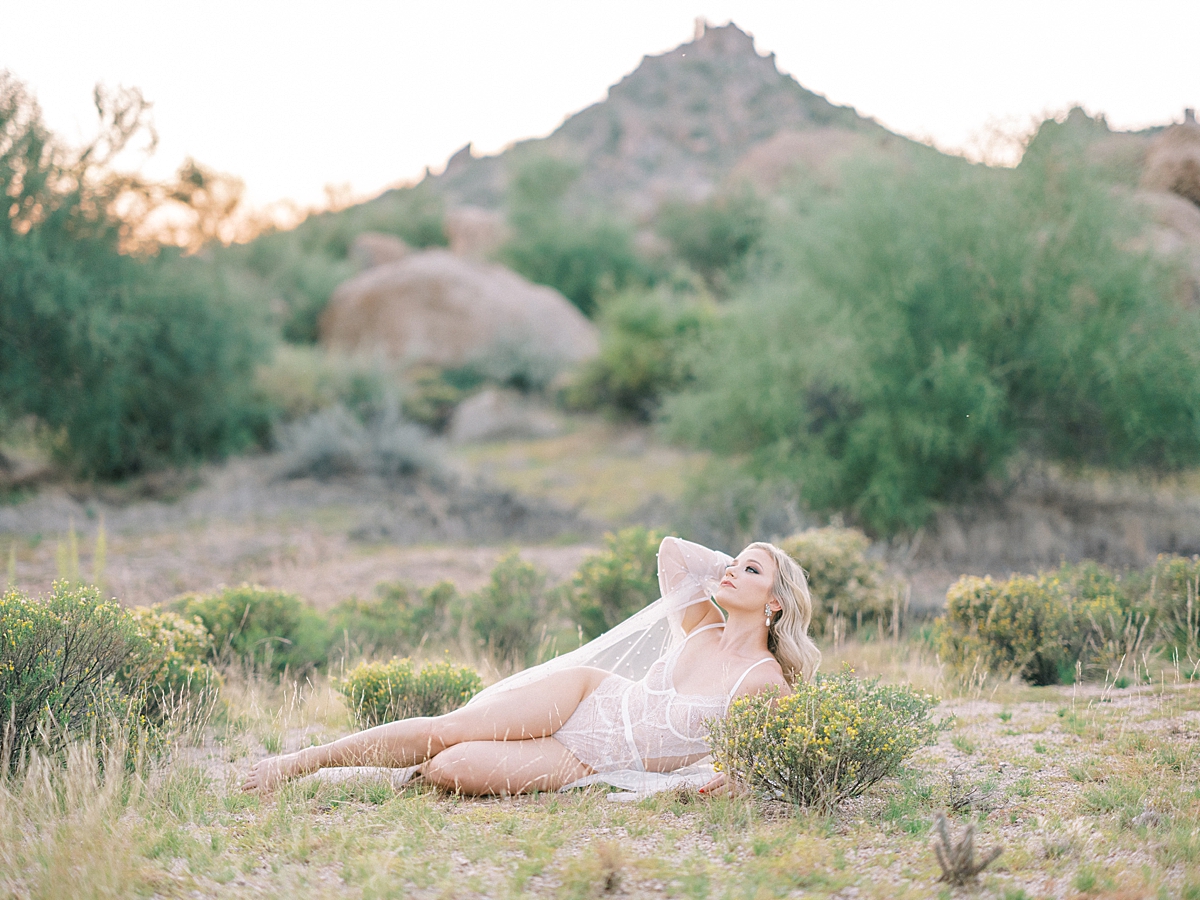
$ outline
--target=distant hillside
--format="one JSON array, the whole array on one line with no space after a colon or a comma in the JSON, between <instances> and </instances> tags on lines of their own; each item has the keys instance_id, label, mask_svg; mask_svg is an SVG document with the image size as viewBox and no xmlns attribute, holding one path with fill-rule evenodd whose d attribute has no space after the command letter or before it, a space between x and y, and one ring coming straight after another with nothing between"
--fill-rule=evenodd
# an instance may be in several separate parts
<instances>
[{"instance_id":1,"label":"distant hillside","mask_svg":"<svg viewBox=\"0 0 1200 900\"><path fill-rule=\"evenodd\" d=\"M648 213L667 198L697 199L709 193L752 150L779 136L810 132L826 137L839 148L847 147L846 135L856 144L912 145L851 108L834 105L777 70L773 54L762 56L755 50L752 37L733 24L708 28L694 40L662 55L645 57L637 69L611 88L606 99L571 116L549 137L520 142L497 156L474 158L468 145L453 156L442 174L428 177L424 184L442 198L448 207L463 205L497 208L502 205L511 161L544 154L576 163L582 174L573 189L575 199L591 203L597 200L636 213Z\"/></svg>"}]
</instances>

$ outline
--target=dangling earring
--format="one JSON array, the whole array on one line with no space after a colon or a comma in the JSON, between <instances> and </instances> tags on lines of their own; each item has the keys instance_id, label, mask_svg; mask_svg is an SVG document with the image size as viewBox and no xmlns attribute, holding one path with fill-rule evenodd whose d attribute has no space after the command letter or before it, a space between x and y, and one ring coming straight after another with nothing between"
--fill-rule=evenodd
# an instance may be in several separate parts
<instances>
[{"instance_id":1,"label":"dangling earring","mask_svg":"<svg viewBox=\"0 0 1200 900\"><path fill-rule=\"evenodd\" d=\"M769 603L767 603L764 608L765 616L765 626L769 629L771 625L772 615L772 611Z\"/></svg>"}]
</instances>

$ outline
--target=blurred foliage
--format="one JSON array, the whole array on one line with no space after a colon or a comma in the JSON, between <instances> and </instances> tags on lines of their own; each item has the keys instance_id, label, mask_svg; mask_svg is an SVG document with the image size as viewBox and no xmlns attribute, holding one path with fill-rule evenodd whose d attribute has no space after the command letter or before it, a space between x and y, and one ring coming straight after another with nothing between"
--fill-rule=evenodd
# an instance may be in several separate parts
<instances>
[{"instance_id":1,"label":"blurred foliage","mask_svg":"<svg viewBox=\"0 0 1200 900\"><path fill-rule=\"evenodd\" d=\"M381 359L343 355L313 346L285 344L280 346L269 361L258 367L255 376L255 388L270 406L279 421L288 422L303 418L328 407L340 404L365 423L382 412L400 391L400 376Z\"/></svg>"},{"instance_id":2,"label":"blurred foliage","mask_svg":"<svg viewBox=\"0 0 1200 900\"><path fill-rule=\"evenodd\" d=\"M694 361L690 351L703 329L713 321L714 315L707 304L686 295L644 288L626 291L605 300L600 307L598 322L601 332L600 355L585 364L568 392L567 403L581 409L609 409L622 416L643 421L652 419L665 395L685 388L691 380Z\"/></svg>"},{"instance_id":3,"label":"blurred foliage","mask_svg":"<svg viewBox=\"0 0 1200 900\"><path fill-rule=\"evenodd\" d=\"M1144 664L1143 655L1156 644L1156 624L1161 617L1153 596L1147 596L1147 573L1130 573L1124 577L1097 563L1087 560L1035 575L1017 575L1001 581L964 575L948 590L946 615L939 622L939 638L942 655L964 680L1015 676L1035 685L1072 683L1078 679L1115 678L1120 670L1131 676Z\"/></svg>"},{"instance_id":4,"label":"blurred foliage","mask_svg":"<svg viewBox=\"0 0 1200 900\"><path fill-rule=\"evenodd\" d=\"M500 662L515 664L518 668L534 663L539 650L545 643L552 617L560 603L557 593L547 588L545 573L534 565L521 559L515 551L503 557L494 568L488 584L472 595L461 609L466 616L467 627L480 645L485 648Z\"/></svg>"},{"instance_id":5,"label":"blurred foliage","mask_svg":"<svg viewBox=\"0 0 1200 900\"><path fill-rule=\"evenodd\" d=\"M416 668L411 659L404 658L383 662L362 662L338 681L338 690L346 696L359 728L366 728L390 721L419 716L439 716L460 707L483 688L482 678L475 670L465 666L455 666L447 660Z\"/></svg>"},{"instance_id":6,"label":"blurred foliage","mask_svg":"<svg viewBox=\"0 0 1200 900\"><path fill-rule=\"evenodd\" d=\"M45 127L36 104L19 82L0 74L0 192L8 204L0 223L0 403L7 418L33 413L59 436L57 452L82 474L113 478L238 449L265 434L265 410L254 394L250 373L268 349L257 322L218 271L168 250L142 258L120 254L120 246L130 227L116 213L129 197L144 196L148 189L136 179L116 175L111 168L113 159L147 132L145 103L137 92L95 93L101 124L100 135L79 153L68 152Z\"/></svg>"},{"instance_id":7,"label":"blurred foliage","mask_svg":"<svg viewBox=\"0 0 1200 900\"><path fill-rule=\"evenodd\" d=\"M570 601L572 614L581 628L585 639L590 640L609 630L659 597L659 586L657 574L657 552L664 535L638 525L605 535L605 550L585 559L575 576Z\"/></svg>"},{"instance_id":8,"label":"blurred foliage","mask_svg":"<svg viewBox=\"0 0 1200 900\"><path fill-rule=\"evenodd\" d=\"M543 156L526 161L515 173L510 183L507 201L513 236L501 249L499 256L502 262L532 281L553 287L569 299L586 315L593 316L602 297L635 284L645 284L653 277L650 269L634 250L632 230L597 212L585 217L567 209L565 195L578 173L569 163Z\"/></svg>"},{"instance_id":9,"label":"blurred foliage","mask_svg":"<svg viewBox=\"0 0 1200 900\"><path fill-rule=\"evenodd\" d=\"M675 255L703 277L710 288L719 293L726 293L745 273L746 262L764 234L767 219L765 205L749 185L740 185L734 189L719 193L701 203L687 204L678 201L665 204L660 210L657 222L657 232L669 242Z\"/></svg>"},{"instance_id":10,"label":"blurred foliage","mask_svg":"<svg viewBox=\"0 0 1200 900\"><path fill-rule=\"evenodd\" d=\"M777 544L806 570L813 605L810 633L831 636L836 625L842 634L853 632L870 623L881 632L890 618L899 586L886 576L881 562L867 557L870 541L864 533L856 529L830 526L803 530L781 541Z\"/></svg>"},{"instance_id":11,"label":"blurred foliage","mask_svg":"<svg viewBox=\"0 0 1200 900\"><path fill-rule=\"evenodd\" d=\"M295 674L325 662L330 641L328 619L296 596L287 592L243 584L237 587L223 589L211 595L185 595L172 602L171 609L188 619L198 619L212 638L210 656L214 659L231 656L240 662L260 666L277 675L287 670Z\"/></svg>"},{"instance_id":12,"label":"blurred foliage","mask_svg":"<svg viewBox=\"0 0 1200 900\"><path fill-rule=\"evenodd\" d=\"M1004 468L1018 447L1048 458L1120 468L1179 469L1200 459L1200 315L1172 302L1169 273L1146 253L1130 249L1142 221L1082 160L1066 166L1055 156L1042 164L1033 158L1016 171L997 171L942 158L849 170L838 193L797 195L791 220L767 236L763 276L724 309L720 327L704 332L694 385L670 400L664 410L674 436L726 455L743 455L756 477L790 479L812 509L848 511L860 524L881 533L916 529L940 503L962 499Z\"/></svg>"},{"instance_id":13,"label":"blurred foliage","mask_svg":"<svg viewBox=\"0 0 1200 900\"><path fill-rule=\"evenodd\" d=\"M387 654L409 654L428 644L438 644L452 639L450 609L462 602L452 583L444 581L428 588L418 589L400 582L387 582L377 585L374 598L363 600L354 597L339 601L328 613L333 635L329 657L331 662L339 654L346 658L357 656L374 657Z\"/></svg>"},{"instance_id":14,"label":"blurred foliage","mask_svg":"<svg viewBox=\"0 0 1200 900\"><path fill-rule=\"evenodd\" d=\"M1200 557L1183 557L1172 555L1161 555L1151 570L1150 604L1155 611L1159 633L1159 640L1167 652L1181 659L1200 661Z\"/></svg>"}]
</instances>

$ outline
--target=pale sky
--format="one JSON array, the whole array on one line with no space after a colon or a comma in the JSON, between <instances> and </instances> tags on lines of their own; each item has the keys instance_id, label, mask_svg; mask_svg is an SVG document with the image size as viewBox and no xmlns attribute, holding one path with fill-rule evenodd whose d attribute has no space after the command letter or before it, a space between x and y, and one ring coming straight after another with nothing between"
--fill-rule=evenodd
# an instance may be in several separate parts
<instances>
[{"instance_id":1,"label":"pale sky","mask_svg":"<svg viewBox=\"0 0 1200 900\"><path fill-rule=\"evenodd\" d=\"M450 154L470 140L478 153L495 153L516 140L550 133L565 117L597 101L646 54L659 54L691 38L697 15L719 25L731 20L754 36L759 53L775 52L780 69L835 103L850 105L894 130L946 149L977 153L996 129L1011 133L1074 104L1107 116L1113 127L1132 128L1181 120L1183 107L1200 105L1200 0L888 0L884 2L772 0L428 0L420 2L209 0L203 3L166 0L0 0L0 63L35 92L50 126L72 142L81 142L94 130L93 85L136 86L153 102L160 147L143 171L165 177L187 156L244 179L253 204L289 199L304 205L323 203L325 185L347 186L364 198L443 166Z\"/></svg>"}]
</instances>

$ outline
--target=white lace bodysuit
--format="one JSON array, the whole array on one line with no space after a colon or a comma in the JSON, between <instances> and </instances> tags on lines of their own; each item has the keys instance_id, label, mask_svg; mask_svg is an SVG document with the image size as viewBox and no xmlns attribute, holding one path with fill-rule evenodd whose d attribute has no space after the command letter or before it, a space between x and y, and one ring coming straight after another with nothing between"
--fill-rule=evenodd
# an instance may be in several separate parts
<instances>
[{"instance_id":1,"label":"white lace bodysuit","mask_svg":"<svg viewBox=\"0 0 1200 900\"><path fill-rule=\"evenodd\" d=\"M701 632L725 626L718 623L695 630L652 665L644 677L636 681L614 674L606 677L553 736L578 759L598 774L621 770L670 772L709 754L706 720L724 716L732 699L751 670L774 657L764 657L745 669L729 692L716 695L681 694L675 688L673 678L675 664L690 639Z\"/></svg>"}]
</instances>

